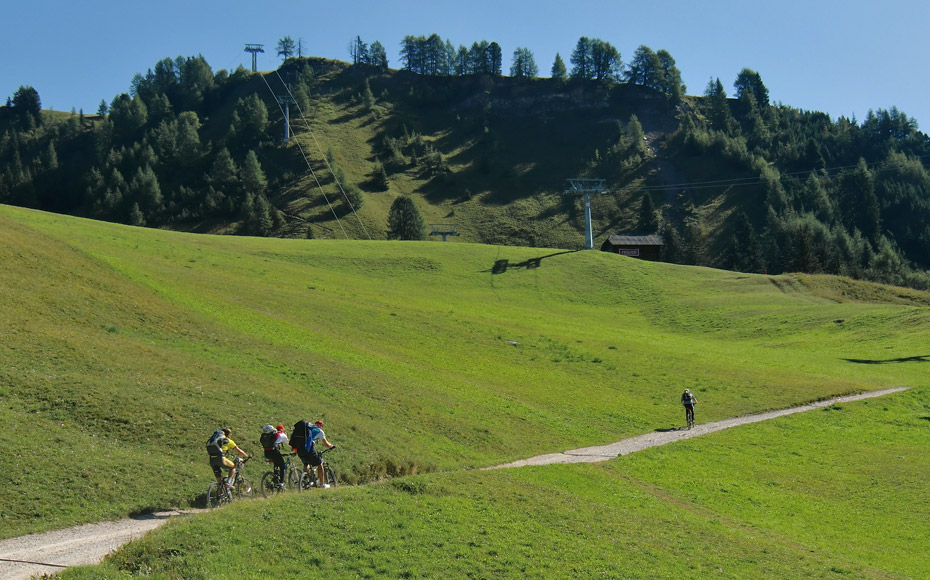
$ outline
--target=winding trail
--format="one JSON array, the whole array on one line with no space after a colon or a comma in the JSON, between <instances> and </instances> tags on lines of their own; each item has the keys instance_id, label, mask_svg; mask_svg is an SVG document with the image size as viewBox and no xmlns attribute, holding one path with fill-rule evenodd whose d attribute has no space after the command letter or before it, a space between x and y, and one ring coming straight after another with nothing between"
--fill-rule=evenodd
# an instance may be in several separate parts
<instances>
[{"instance_id":1,"label":"winding trail","mask_svg":"<svg viewBox=\"0 0 930 580\"><path fill-rule=\"evenodd\" d=\"M625 439L608 445L587 447L563 452L537 456L489 468L494 469L561 463L588 463L604 461L648 448L655 447L737 426L763 421L779 417L826 407L836 404L883 396L907 390L907 386L868 392L855 395L843 396L791 408L732 418L704 424L697 424L691 429L657 431Z\"/></svg>"},{"instance_id":2,"label":"winding trail","mask_svg":"<svg viewBox=\"0 0 930 580\"><path fill-rule=\"evenodd\" d=\"M204 511L195 509L160 512L135 518L86 525L50 532L19 537L0 541L0 580L25 580L41 574L53 574L67 567L99 563L108 553L158 527L172 517ZM797 407L722 420L710 423L696 425L690 430L657 431L628 438L612 444L589 447L533 457L485 469L495 469L561 463L587 463L604 461L634 452L738 426L825 407L835 404L882 396L906 390L907 386L833 398Z\"/></svg>"}]
</instances>

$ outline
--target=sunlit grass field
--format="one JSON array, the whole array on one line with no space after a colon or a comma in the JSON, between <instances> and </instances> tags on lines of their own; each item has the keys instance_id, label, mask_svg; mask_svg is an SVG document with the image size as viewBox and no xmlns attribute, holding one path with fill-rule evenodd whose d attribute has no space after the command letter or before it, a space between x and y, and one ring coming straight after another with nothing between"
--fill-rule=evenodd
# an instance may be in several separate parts
<instances>
[{"instance_id":1,"label":"sunlit grass field","mask_svg":"<svg viewBox=\"0 0 930 580\"><path fill-rule=\"evenodd\" d=\"M124 227L0 206L0 329L0 416L7 427L0 435L0 538L171 506L197 505L212 477L202 444L215 426L229 425L239 446L256 453L261 425L321 417L338 449L331 459L344 485L334 493L246 503L171 524L117 556L107 571L72 571L89 577L150 572L173 578L292 577L299 568L341 577L549 577L561 575L618 577L926 577L925 556L904 557L912 543L927 543L917 523L927 516L927 499L916 474L927 472L926 363L930 351L928 294L825 277L751 275L643 262L603 253L432 242L369 242L211 237ZM903 394L720 433L596 465L476 472L469 469L678 426L683 418L676 398L685 386L699 396L698 421L707 421L893 385L913 387ZM296 552L285 547L293 533L318 548Z\"/></svg>"}]
</instances>

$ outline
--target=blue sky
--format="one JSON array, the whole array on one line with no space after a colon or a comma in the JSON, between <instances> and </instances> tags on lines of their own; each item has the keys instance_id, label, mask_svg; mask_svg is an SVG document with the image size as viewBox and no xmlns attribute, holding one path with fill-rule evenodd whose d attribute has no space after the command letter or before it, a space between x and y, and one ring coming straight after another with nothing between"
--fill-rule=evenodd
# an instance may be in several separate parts
<instances>
[{"instance_id":1,"label":"blue sky","mask_svg":"<svg viewBox=\"0 0 930 580\"><path fill-rule=\"evenodd\" d=\"M923 0L784 0L779 2L638 0L591 0L518 2L513 0L416 0L404 2L389 0L259 2L239 0L84 0L34 0L30 2L4 2L0 31L8 51L0 60L0 95L5 101L22 85L36 88L46 109L96 111L101 100L111 101L118 93L128 92L133 74L145 72L164 57L203 55L215 70L251 65L251 56L243 51L245 43L263 43L267 51L258 60L259 70L273 70L280 62L274 47L283 36L301 39L309 55L348 60L348 44L357 34L367 43L378 40L386 47L391 68L400 68L398 49L403 36L438 34L457 47L481 40L496 41L503 49L505 75L514 49L525 46L533 52L540 74L547 76L557 51L569 66L569 57L579 37L599 38L615 45L626 63L640 44L669 51L676 60L690 94L702 95L709 79L719 77L730 94L737 74L744 66L759 72L774 102L862 120L870 109L898 107L930 133L930 78L928 74L930 3Z\"/></svg>"}]
</instances>

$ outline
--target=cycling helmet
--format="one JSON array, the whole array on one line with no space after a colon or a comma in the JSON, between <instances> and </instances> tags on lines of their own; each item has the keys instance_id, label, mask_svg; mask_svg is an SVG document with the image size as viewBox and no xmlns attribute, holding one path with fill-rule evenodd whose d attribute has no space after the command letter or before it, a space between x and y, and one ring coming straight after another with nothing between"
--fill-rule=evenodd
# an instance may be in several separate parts
<instances>
[{"instance_id":1,"label":"cycling helmet","mask_svg":"<svg viewBox=\"0 0 930 580\"><path fill-rule=\"evenodd\" d=\"M314 424L319 427L323 427L323 423L321 420L317 420Z\"/></svg>"},{"instance_id":2,"label":"cycling helmet","mask_svg":"<svg viewBox=\"0 0 930 580\"><path fill-rule=\"evenodd\" d=\"M262 429L263 433L269 434L272 433L276 432L276 431L275 427L269 424L265 425Z\"/></svg>"}]
</instances>

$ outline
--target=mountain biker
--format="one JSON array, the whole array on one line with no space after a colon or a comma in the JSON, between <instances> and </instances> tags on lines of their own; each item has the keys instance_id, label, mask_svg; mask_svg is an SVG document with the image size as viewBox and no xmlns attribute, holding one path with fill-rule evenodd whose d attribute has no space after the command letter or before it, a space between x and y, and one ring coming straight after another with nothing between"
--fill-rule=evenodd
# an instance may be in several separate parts
<instances>
[{"instance_id":1,"label":"mountain biker","mask_svg":"<svg viewBox=\"0 0 930 580\"><path fill-rule=\"evenodd\" d=\"M686 421L689 426L694 423L694 407L697 401L693 394L686 388L681 396L681 404L685 407L686 415Z\"/></svg>"},{"instance_id":2,"label":"mountain biker","mask_svg":"<svg viewBox=\"0 0 930 580\"><path fill-rule=\"evenodd\" d=\"M336 447L328 441L322 429L323 422L319 420L312 424L307 420L302 420L297 423L291 437L291 445L295 450L303 463L305 472L309 472L311 467L315 467L321 487L326 488L330 487L325 481L325 476L322 466L322 460L315 448L316 441L322 441L327 448Z\"/></svg>"},{"instance_id":3,"label":"mountain biker","mask_svg":"<svg viewBox=\"0 0 930 580\"><path fill-rule=\"evenodd\" d=\"M228 469L228 478L225 484L227 488L231 488L235 480L236 470L235 463L226 456L230 450L234 450L245 458L251 457L240 448L236 444L230 437L232 431L228 428L224 428L220 430L223 432L225 441L220 441L218 453L214 453L210 452L210 464L218 483L223 483L222 468L224 467Z\"/></svg>"},{"instance_id":4,"label":"mountain biker","mask_svg":"<svg viewBox=\"0 0 930 580\"><path fill-rule=\"evenodd\" d=\"M288 443L288 437L283 431L283 426L276 427L269 424L263 427L260 442L264 450L264 455L265 459L273 462L274 466L274 471L278 478L278 482L279 487L283 487L285 479L285 462L280 450L281 446Z\"/></svg>"},{"instance_id":5,"label":"mountain biker","mask_svg":"<svg viewBox=\"0 0 930 580\"><path fill-rule=\"evenodd\" d=\"M316 441L322 441L325 446L329 449L337 447L328 441L322 428L324 423L318 419L310 429L310 450L314 455L315 461L310 464L315 466L317 470L318 478L322 488L326 489L331 486L326 482L320 454L314 448Z\"/></svg>"}]
</instances>

